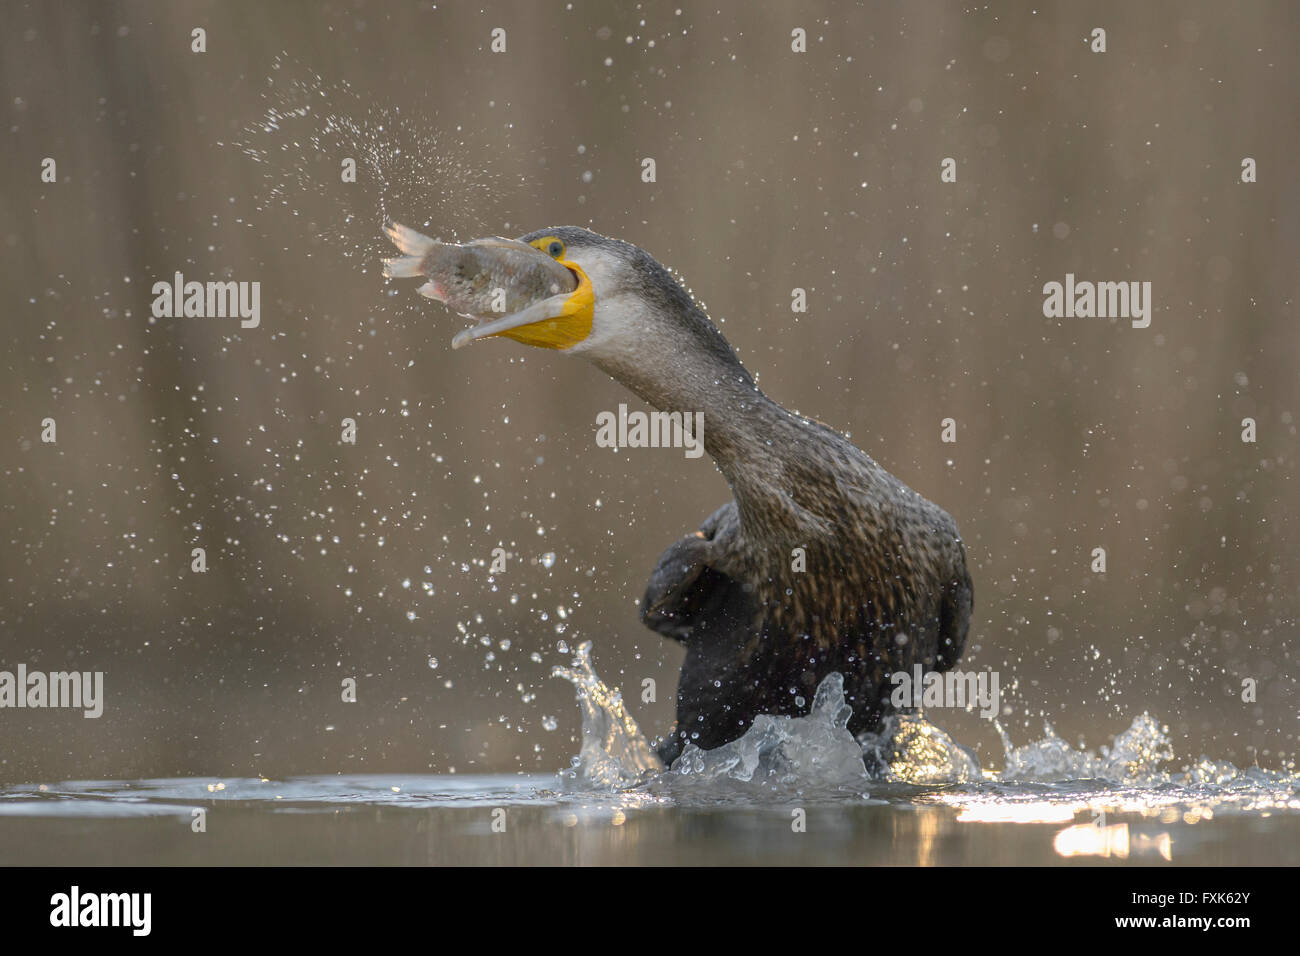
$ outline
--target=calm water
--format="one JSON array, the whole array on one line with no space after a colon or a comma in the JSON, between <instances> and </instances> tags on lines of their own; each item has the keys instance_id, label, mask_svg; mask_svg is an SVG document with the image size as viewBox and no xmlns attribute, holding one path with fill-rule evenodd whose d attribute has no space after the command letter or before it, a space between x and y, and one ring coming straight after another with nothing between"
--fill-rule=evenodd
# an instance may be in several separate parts
<instances>
[{"instance_id":1,"label":"calm water","mask_svg":"<svg viewBox=\"0 0 1300 956\"><path fill-rule=\"evenodd\" d=\"M585 644L572 667L557 672L574 684L583 717L583 748L570 769L554 776L416 775L322 776L288 779L88 781L25 785L0 790L0 864L488 864L878 864L913 865L1102 863L1113 865L1300 865L1300 775L1236 767L1206 758L1173 773L1161 768L1172 759L1163 727L1145 713L1098 754L1075 750L1052 733L1018 748L1005 738L1004 767L990 771L922 714L905 717L884 737L855 740L845 727L849 715L835 674L822 685L807 718L761 718L741 740L707 753L690 747L669 771L660 765L620 698L594 674ZM195 832L195 810L202 810L205 832Z\"/></svg>"}]
</instances>

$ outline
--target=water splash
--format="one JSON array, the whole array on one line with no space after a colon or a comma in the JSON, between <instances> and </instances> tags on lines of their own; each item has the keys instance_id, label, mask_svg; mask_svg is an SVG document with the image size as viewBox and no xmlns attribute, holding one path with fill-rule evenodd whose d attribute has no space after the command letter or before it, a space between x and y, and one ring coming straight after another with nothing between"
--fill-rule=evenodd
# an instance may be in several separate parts
<instances>
[{"instance_id":1,"label":"water splash","mask_svg":"<svg viewBox=\"0 0 1300 956\"><path fill-rule=\"evenodd\" d=\"M842 676L832 673L818 688L809 714L804 717L761 715L741 738L709 751L689 743L667 771L628 712L619 693L606 686L591 666L589 641L578 645L572 668L555 667L552 674L572 682L582 715L582 745L570 768L560 776L584 787L621 789L652 782L657 790L721 796L736 789L774 793L819 791L846 791L864 796L868 780L861 746L846 728L852 710L845 701Z\"/></svg>"},{"instance_id":2,"label":"water splash","mask_svg":"<svg viewBox=\"0 0 1300 956\"><path fill-rule=\"evenodd\" d=\"M776 791L793 788L845 789L862 794L868 781L862 748L846 727L852 712L844 697L842 676L837 673L829 675L818 688L809 715L802 717L760 715L742 737L714 750L703 750L689 743L672 766L671 775L707 784L722 781L756 784Z\"/></svg>"},{"instance_id":3,"label":"water splash","mask_svg":"<svg viewBox=\"0 0 1300 956\"><path fill-rule=\"evenodd\" d=\"M979 761L969 749L959 744L944 731L919 713L901 713L887 718L880 731L862 735L860 743L866 763L886 781L920 785L970 782L983 778Z\"/></svg>"},{"instance_id":4,"label":"water splash","mask_svg":"<svg viewBox=\"0 0 1300 956\"><path fill-rule=\"evenodd\" d=\"M1145 712L1133 720L1129 728L1117 736L1109 748L1102 747L1100 756L1074 749L1056 733L1050 724L1044 724L1044 738L1018 748L1013 746L1005 730L997 724L1004 748L1005 769L995 777L1003 781L1046 781L1066 779L1100 779L1115 782L1131 782L1152 785L1169 782L1170 776L1160 770L1159 765L1173 758L1167 729Z\"/></svg>"},{"instance_id":5,"label":"water splash","mask_svg":"<svg viewBox=\"0 0 1300 956\"><path fill-rule=\"evenodd\" d=\"M606 788L626 788L644 780L647 776L665 770L662 762L650 747L634 719L624 705L620 691L606 686L596 673L590 661L591 641L579 644L571 667L556 666L551 673L572 683L582 714L582 741L580 753L573 761L573 766L560 776L587 787Z\"/></svg>"},{"instance_id":6,"label":"water splash","mask_svg":"<svg viewBox=\"0 0 1300 956\"><path fill-rule=\"evenodd\" d=\"M795 718L762 714L741 738L711 751L689 745L666 773L618 695L602 682L590 663L590 642L582 643L572 668L556 668L554 673L573 683L583 715L583 745L567 777L589 786L624 788L648 785L680 795L686 785L696 796L711 789L719 798L742 788L774 794L823 790L865 796L868 784L952 788L934 798L957 807L967 818L1044 822L1111 810L1149 814L1187 813L1212 815L1214 806L1251 811L1300 810L1300 775L1284 771L1240 770L1230 763L1203 757L1179 774L1160 767L1174 758L1167 728L1145 712L1097 754L1073 747L1046 724L1043 738L1016 747L1000 724L1004 767L1000 770L984 769L975 754L918 711L892 715L878 732L855 738L846 728L852 710L845 701L842 676L831 673L819 686L809 715Z\"/></svg>"}]
</instances>

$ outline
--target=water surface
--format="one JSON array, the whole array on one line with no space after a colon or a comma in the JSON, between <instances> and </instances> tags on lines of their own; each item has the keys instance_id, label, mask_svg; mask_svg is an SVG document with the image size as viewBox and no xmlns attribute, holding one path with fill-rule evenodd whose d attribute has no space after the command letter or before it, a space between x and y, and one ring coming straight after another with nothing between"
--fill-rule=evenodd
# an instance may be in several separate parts
<instances>
[{"instance_id":1,"label":"water surface","mask_svg":"<svg viewBox=\"0 0 1300 956\"><path fill-rule=\"evenodd\" d=\"M570 667L556 672L574 684L583 718L582 750L563 773L520 775L326 775L294 778L176 779L42 783L0 789L0 862L7 865L538 864L759 864L1034 865L1080 863L1159 865L1300 865L1300 781L1294 773L1241 768L1207 758L1171 771L1167 732L1146 713L1098 753L1077 750L1052 733L1019 747L1004 736L1004 767L990 770L922 714L905 715L880 736L852 737L838 674L826 678L806 718L761 717L742 739L708 752L689 746L672 768L664 769L620 699L595 673L585 644Z\"/></svg>"}]
</instances>

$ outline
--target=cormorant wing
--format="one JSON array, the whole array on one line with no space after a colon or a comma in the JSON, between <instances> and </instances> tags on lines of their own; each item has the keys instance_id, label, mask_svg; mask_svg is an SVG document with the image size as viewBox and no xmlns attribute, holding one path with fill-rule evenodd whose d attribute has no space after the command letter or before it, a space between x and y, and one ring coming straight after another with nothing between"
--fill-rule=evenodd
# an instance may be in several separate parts
<instances>
[{"instance_id":1,"label":"cormorant wing","mask_svg":"<svg viewBox=\"0 0 1300 956\"><path fill-rule=\"evenodd\" d=\"M716 567L714 560L727 545L738 524L735 504L734 500L721 507L702 524L700 530L677 541L662 554L650 578L640 612L641 621L652 630L687 645L697 628L717 627L719 615L736 606L737 599L743 599L742 586Z\"/></svg>"},{"instance_id":2,"label":"cormorant wing","mask_svg":"<svg viewBox=\"0 0 1300 956\"><path fill-rule=\"evenodd\" d=\"M938 642L934 667L938 671L950 670L961 656L967 639L973 608L973 584L965 563L965 553L962 547L962 559L957 577L945 586L940 611Z\"/></svg>"}]
</instances>

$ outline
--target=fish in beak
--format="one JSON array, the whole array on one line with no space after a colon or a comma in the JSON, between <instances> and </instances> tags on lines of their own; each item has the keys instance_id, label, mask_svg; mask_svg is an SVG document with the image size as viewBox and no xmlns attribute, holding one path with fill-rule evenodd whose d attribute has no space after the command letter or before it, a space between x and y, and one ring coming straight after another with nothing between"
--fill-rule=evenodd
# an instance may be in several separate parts
<instances>
[{"instance_id":1,"label":"fish in beak","mask_svg":"<svg viewBox=\"0 0 1300 956\"><path fill-rule=\"evenodd\" d=\"M428 281L416 291L442 302L455 312L478 320L478 325L459 331L451 341L454 350L483 337L500 336L538 347L566 350L590 335L594 311L594 294L591 282L579 266L565 259L563 243L540 238L531 243L496 236L462 244L440 242L391 221L383 230L404 255L383 260L386 278L426 277Z\"/></svg>"}]
</instances>

